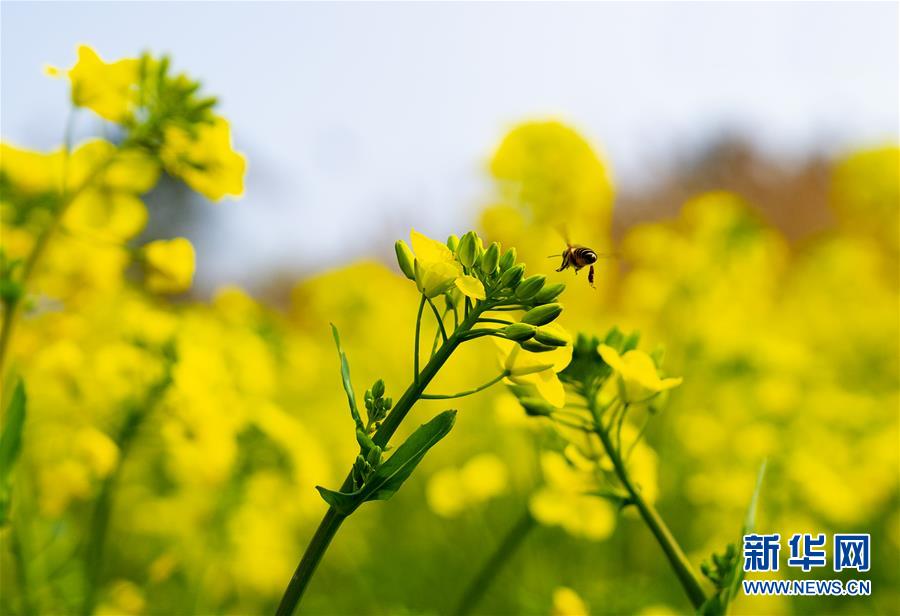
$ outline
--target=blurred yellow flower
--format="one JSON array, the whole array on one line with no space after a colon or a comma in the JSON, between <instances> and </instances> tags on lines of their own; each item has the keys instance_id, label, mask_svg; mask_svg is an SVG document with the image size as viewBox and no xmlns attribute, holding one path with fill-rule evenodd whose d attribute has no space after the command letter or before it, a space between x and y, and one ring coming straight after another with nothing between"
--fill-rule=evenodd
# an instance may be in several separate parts
<instances>
[{"instance_id":1,"label":"blurred yellow flower","mask_svg":"<svg viewBox=\"0 0 900 616\"><path fill-rule=\"evenodd\" d=\"M493 338L499 350L502 366L510 381L519 385L533 386L537 390L538 394L554 407L561 408L565 405L565 390L557 375L570 363L572 355L572 345L568 344L549 351L537 353L525 350L516 342L498 338ZM551 323L542 328L560 332L560 336L569 338L561 326Z\"/></svg>"},{"instance_id":2,"label":"blurred yellow flower","mask_svg":"<svg viewBox=\"0 0 900 616\"><path fill-rule=\"evenodd\" d=\"M599 497L588 493L596 488L596 476L593 465L589 468L577 468L558 452L546 451L541 453L540 462L545 484L532 495L529 502L529 510L537 521L548 526L560 526L571 535L584 537L596 541L605 539L612 534L616 523L616 514L613 505Z\"/></svg>"},{"instance_id":3,"label":"blurred yellow flower","mask_svg":"<svg viewBox=\"0 0 900 616\"><path fill-rule=\"evenodd\" d=\"M243 195L246 158L233 149L230 126L224 118L216 116L213 122L198 125L193 134L181 126L166 126L164 140L160 150L160 156L167 171L173 175L181 178L193 189L214 201L218 201L227 196L237 197Z\"/></svg>"},{"instance_id":4,"label":"blurred yellow flower","mask_svg":"<svg viewBox=\"0 0 900 616\"><path fill-rule=\"evenodd\" d=\"M153 292L165 294L181 293L189 289L192 283L195 266L195 253L192 245L186 238L175 238L170 240L158 240L149 243L142 248L143 255L147 272L145 281L148 288Z\"/></svg>"},{"instance_id":5,"label":"blurred yellow flower","mask_svg":"<svg viewBox=\"0 0 900 616\"><path fill-rule=\"evenodd\" d=\"M552 606L550 612L551 616L588 616L589 612L586 604L576 592L570 588L566 587L557 587L553 592Z\"/></svg>"},{"instance_id":6,"label":"blurred yellow flower","mask_svg":"<svg viewBox=\"0 0 900 616\"><path fill-rule=\"evenodd\" d=\"M71 83L71 100L77 106L89 108L102 117L112 122L121 123L129 118L137 101L140 64L140 60L130 58L108 63L103 61L95 50L85 44L78 47L78 59L75 65L67 71L48 67L47 73L53 76L67 75Z\"/></svg>"},{"instance_id":7,"label":"blurred yellow flower","mask_svg":"<svg viewBox=\"0 0 900 616\"><path fill-rule=\"evenodd\" d=\"M474 457L460 468L445 468L436 472L430 477L426 486L426 500L431 510L443 517L455 517L467 508L475 506L505 492L508 484L508 468L498 456L487 452Z\"/></svg>"},{"instance_id":8,"label":"blurred yellow flower","mask_svg":"<svg viewBox=\"0 0 900 616\"><path fill-rule=\"evenodd\" d=\"M1 143L0 148L0 176L5 184L0 196L4 202L19 195L26 196L35 196L45 193L60 192L62 185L62 179L65 154L62 148L45 153L17 147L8 143Z\"/></svg>"},{"instance_id":9,"label":"blurred yellow flower","mask_svg":"<svg viewBox=\"0 0 900 616\"><path fill-rule=\"evenodd\" d=\"M627 352L622 356L613 348L602 343L598 350L603 359L619 376L625 402L632 403L639 403L658 393L675 387L681 384L683 378L660 378L652 358L644 352L636 349Z\"/></svg>"}]
</instances>

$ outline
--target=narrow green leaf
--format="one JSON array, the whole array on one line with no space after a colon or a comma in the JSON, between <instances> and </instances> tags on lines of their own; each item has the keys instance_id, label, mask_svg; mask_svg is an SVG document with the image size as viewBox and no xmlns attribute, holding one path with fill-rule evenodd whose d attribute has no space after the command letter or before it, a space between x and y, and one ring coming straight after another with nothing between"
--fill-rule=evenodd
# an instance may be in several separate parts
<instances>
[{"instance_id":1,"label":"narrow green leaf","mask_svg":"<svg viewBox=\"0 0 900 616\"><path fill-rule=\"evenodd\" d=\"M759 497L767 465L767 461L764 459L760 466L754 491L746 514L742 535L753 531L755 525L755 521Z\"/></svg>"},{"instance_id":2,"label":"narrow green leaf","mask_svg":"<svg viewBox=\"0 0 900 616\"><path fill-rule=\"evenodd\" d=\"M764 476L766 471L767 464L765 459L760 466L754 490L746 514L738 544L739 547L734 549L736 553L730 568L722 577L721 588L702 605L697 612L705 616L722 616L728 613L731 604L740 592L740 585L745 576L743 568L743 536L753 531L755 524L756 514Z\"/></svg>"},{"instance_id":3,"label":"narrow green leaf","mask_svg":"<svg viewBox=\"0 0 900 616\"><path fill-rule=\"evenodd\" d=\"M362 429L363 425L357 406L354 392L351 381L349 364L345 353L343 352L338 331L334 324L331 324L332 332L336 347L340 357L342 382L349 404L351 415L358 427Z\"/></svg>"},{"instance_id":4,"label":"narrow green leaf","mask_svg":"<svg viewBox=\"0 0 900 616\"><path fill-rule=\"evenodd\" d=\"M26 395L24 385L20 378L16 385L11 399L7 407L5 420L2 433L0 437L0 482L5 483L20 451L26 411Z\"/></svg>"},{"instance_id":5,"label":"narrow green leaf","mask_svg":"<svg viewBox=\"0 0 900 616\"><path fill-rule=\"evenodd\" d=\"M3 429L0 435L0 526L4 526L7 521L12 499L12 488L10 478L10 474L20 452L26 412L26 395L23 381L19 379L16 385L11 399L7 407Z\"/></svg>"},{"instance_id":6,"label":"narrow green leaf","mask_svg":"<svg viewBox=\"0 0 900 616\"><path fill-rule=\"evenodd\" d=\"M378 467L360 491L363 501L380 500L387 500L399 489L428 451L451 430L455 422L456 410L449 410L441 413L412 433L408 439L396 449L394 453Z\"/></svg>"},{"instance_id":7,"label":"narrow green leaf","mask_svg":"<svg viewBox=\"0 0 900 616\"><path fill-rule=\"evenodd\" d=\"M316 486L317 491L319 492L324 501L341 514L346 516L352 513L363 501L360 497L359 491L351 493L346 493L330 490L321 486Z\"/></svg>"}]
</instances>

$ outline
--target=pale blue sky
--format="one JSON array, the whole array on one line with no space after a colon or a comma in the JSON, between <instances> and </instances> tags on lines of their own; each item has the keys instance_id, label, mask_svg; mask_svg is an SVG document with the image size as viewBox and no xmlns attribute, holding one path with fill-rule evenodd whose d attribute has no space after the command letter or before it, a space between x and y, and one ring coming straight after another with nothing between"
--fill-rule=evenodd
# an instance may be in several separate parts
<instances>
[{"instance_id":1,"label":"pale blue sky","mask_svg":"<svg viewBox=\"0 0 900 616\"><path fill-rule=\"evenodd\" d=\"M833 151L898 139L898 3L605 4L243 3L2 3L2 136L33 148L59 143L67 104L63 85L40 74L42 63L71 64L77 42L91 43L106 59L135 54L144 49L172 53L176 66L201 77L209 91L222 97L222 112L232 120L238 145L251 159L245 200L215 209L205 220L199 271L204 286L230 281L249 283L266 267L305 272L367 253L413 226L439 235L467 227L489 194L482 172L489 153L508 128L523 119L553 117L567 121L587 135L608 160L619 185L636 186L669 154L724 129L740 130L785 159L814 150Z\"/></svg>"}]
</instances>

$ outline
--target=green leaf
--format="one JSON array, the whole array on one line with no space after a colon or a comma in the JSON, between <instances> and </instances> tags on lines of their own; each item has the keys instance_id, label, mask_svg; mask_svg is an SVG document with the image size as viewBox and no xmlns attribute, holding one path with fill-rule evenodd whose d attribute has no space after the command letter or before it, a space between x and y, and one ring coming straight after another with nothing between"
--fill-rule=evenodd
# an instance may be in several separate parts
<instances>
[{"instance_id":1,"label":"green leaf","mask_svg":"<svg viewBox=\"0 0 900 616\"><path fill-rule=\"evenodd\" d=\"M396 493L431 447L449 433L455 422L457 410L449 410L441 413L415 430L405 442L399 446L389 458L378 467L360 490L363 501L386 500Z\"/></svg>"},{"instance_id":2,"label":"green leaf","mask_svg":"<svg viewBox=\"0 0 900 616\"><path fill-rule=\"evenodd\" d=\"M363 503L374 500L387 500L398 490L427 452L432 447L450 431L454 424L457 410L448 410L440 414L416 430L388 459L375 469L364 485L354 492L347 493L330 490L321 486L316 487L323 499L342 515L349 515Z\"/></svg>"},{"instance_id":3,"label":"green leaf","mask_svg":"<svg viewBox=\"0 0 900 616\"><path fill-rule=\"evenodd\" d=\"M764 459L759 469L756 484L746 514L738 544L739 548L735 548L731 545L733 558L730 560L728 570L719 572L718 591L709 598L698 610L698 614L705 616L722 616L727 614L731 603L739 593L741 583L744 578L743 561L743 536L753 531L754 527L759 497L767 464ZM713 559L717 569L723 561L714 555Z\"/></svg>"},{"instance_id":4,"label":"green leaf","mask_svg":"<svg viewBox=\"0 0 900 616\"><path fill-rule=\"evenodd\" d=\"M6 417L0 441L0 482L6 482L20 451L26 410L26 395L24 385L20 378L17 383L6 411Z\"/></svg>"},{"instance_id":5,"label":"green leaf","mask_svg":"<svg viewBox=\"0 0 900 616\"><path fill-rule=\"evenodd\" d=\"M355 396L350 377L350 370L348 361L345 353L343 352L338 331L334 324L331 324L332 332L336 347L340 357L342 382L348 401L352 418L353 418L358 428L363 428L363 424L357 406Z\"/></svg>"},{"instance_id":6,"label":"green leaf","mask_svg":"<svg viewBox=\"0 0 900 616\"><path fill-rule=\"evenodd\" d=\"M744 526L742 531L742 535L752 532L755 525L755 521L759 497L767 465L767 461L764 459L760 466L754 491L745 517Z\"/></svg>"},{"instance_id":7,"label":"green leaf","mask_svg":"<svg viewBox=\"0 0 900 616\"><path fill-rule=\"evenodd\" d=\"M330 490L321 486L315 486L325 502L335 509L339 513L346 516L353 512L362 502L358 491L351 493L346 493Z\"/></svg>"},{"instance_id":8,"label":"green leaf","mask_svg":"<svg viewBox=\"0 0 900 616\"><path fill-rule=\"evenodd\" d=\"M23 382L20 378L17 383L7 409L2 434L0 434L0 525L4 525L7 521L12 495L12 489L10 479L10 474L20 452L26 412L26 395Z\"/></svg>"}]
</instances>

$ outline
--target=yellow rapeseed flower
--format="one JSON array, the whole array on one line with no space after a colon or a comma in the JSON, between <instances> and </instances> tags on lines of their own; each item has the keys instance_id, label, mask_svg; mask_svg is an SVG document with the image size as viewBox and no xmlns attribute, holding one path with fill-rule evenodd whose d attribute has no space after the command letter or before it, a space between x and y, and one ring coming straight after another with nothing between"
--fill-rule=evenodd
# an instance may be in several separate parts
<instances>
[{"instance_id":1,"label":"yellow rapeseed flower","mask_svg":"<svg viewBox=\"0 0 900 616\"><path fill-rule=\"evenodd\" d=\"M168 172L173 175L179 177L193 189L214 201L218 201L227 196L239 197L243 194L246 159L233 149L230 127L228 121L216 115L214 122L197 126L194 134L179 126L169 126L165 129L164 142L160 150L160 156Z\"/></svg>"},{"instance_id":2,"label":"yellow rapeseed flower","mask_svg":"<svg viewBox=\"0 0 900 616\"><path fill-rule=\"evenodd\" d=\"M616 350L602 343L599 348L599 353L603 359L619 376L621 387L625 401L631 403L637 403L645 400L660 392L673 388L681 384L683 378L660 378L652 358L644 352L639 350L631 350L620 356Z\"/></svg>"},{"instance_id":3,"label":"yellow rapeseed flower","mask_svg":"<svg viewBox=\"0 0 900 616\"><path fill-rule=\"evenodd\" d=\"M85 44L78 47L78 60L70 70L61 70L49 66L46 72L52 76L67 75L71 83L71 98L74 105L88 108L107 120L121 124L130 117L137 102L138 94L140 63L139 59L129 58L107 63L102 60L95 50Z\"/></svg>"},{"instance_id":4,"label":"yellow rapeseed flower","mask_svg":"<svg viewBox=\"0 0 900 616\"><path fill-rule=\"evenodd\" d=\"M192 245L186 238L176 238L169 240L160 240L151 242L143 247L143 256L147 267L146 284L152 292L167 294L180 293L189 289L192 283L195 266L195 253Z\"/></svg>"},{"instance_id":5,"label":"yellow rapeseed flower","mask_svg":"<svg viewBox=\"0 0 900 616\"><path fill-rule=\"evenodd\" d=\"M550 612L551 616L588 616L589 612L585 603L575 591L567 587L557 587L553 592L553 600Z\"/></svg>"},{"instance_id":6,"label":"yellow rapeseed flower","mask_svg":"<svg viewBox=\"0 0 900 616\"><path fill-rule=\"evenodd\" d=\"M565 405L565 390L557 375L571 362L572 346L568 344L546 352L536 353L525 350L517 343L509 340L494 338L501 355L502 367L509 374L508 379L515 384L533 386L542 398L555 407L560 408ZM559 325L549 324L543 328L559 331L562 336L568 337Z\"/></svg>"},{"instance_id":7,"label":"yellow rapeseed flower","mask_svg":"<svg viewBox=\"0 0 900 616\"><path fill-rule=\"evenodd\" d=\"M410 239L415 257L415 277L418 289L430 299L448 291L455 286L463 294L473 299L482 299L486 297L484 287L478 279L472 276L464 275L463 268L453 253L444 243L432 239L412 229L410 235Z\"/></svg>"}]
</instances>

